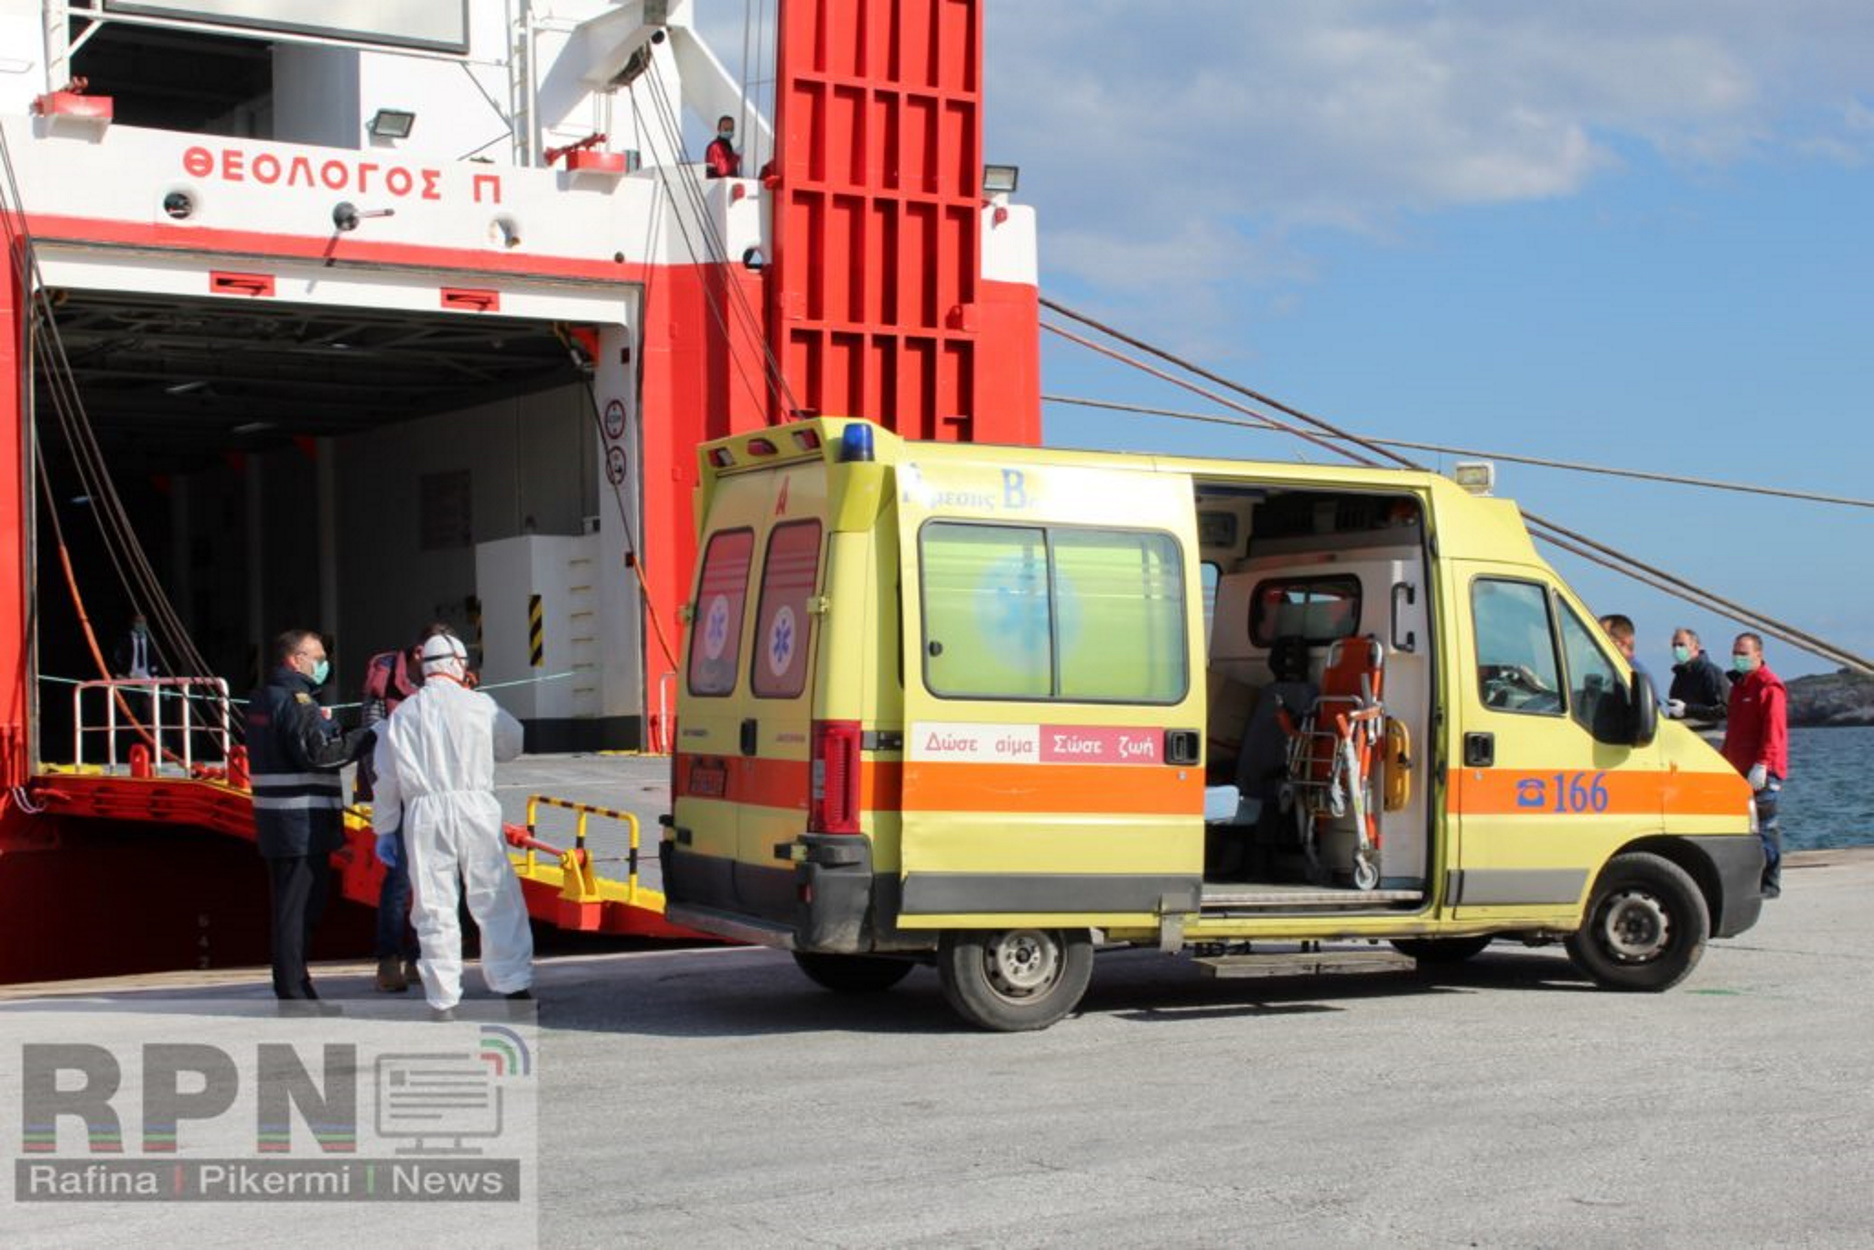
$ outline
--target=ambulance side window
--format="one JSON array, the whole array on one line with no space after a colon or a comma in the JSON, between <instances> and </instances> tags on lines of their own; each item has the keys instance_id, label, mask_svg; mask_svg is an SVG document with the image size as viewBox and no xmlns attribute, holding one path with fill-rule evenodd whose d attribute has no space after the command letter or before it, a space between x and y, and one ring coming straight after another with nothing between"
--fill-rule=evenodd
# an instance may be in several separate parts
<instances>
[{"instance_id":1,"label":"ambulance side window","mask_svg":"<svg viewBox=\"0 0 1874 1250\"><path fill-rule=\"evenodd\" d=\"M1499 711L1560 715L1564 709L1561 677L1546 588L1535 583L1481 577L1472 585L1473 614L1480 697L1486 706Z\"/></svg>"},{"instance_id":2,"label":"ambulance side window","mask_svg":"<svg viewBox=\"0 0 1874 1250\"><path fill-rule=\"evenodd\" d=\"M939 696L1045 698L1052 692L1053 646L1049 615L1046 538L1041 528L931 522L920 535L925 677L930 690Z\"/></svg>"},{"instance_id":3,"label":"ambulance side window","mask_svg":"<svg viewBox=\"0 0 1874 1250\"><path fill-rule=\"evenodd\" d=\"M1617 667L1594 640L1600 632L1585 625L1566 604L1561 604L1562 635L1569 676L1570 710L1574 719L1600 741L1612 744L1631 743L1629 698L1626 684Z\"/></svg>"},{"instance_id":4,"label":"ambulance side window","mask_svg":"<svg viewBox=\"0 0 1874 1250\"><path fill-rule=\"evenodd\" d=\"M746 529L720 531L711 537L705 550L691 630L687 685L694 696L722 696L731 694L736 687L747 585L754 542L753 531Z\"/></svg>"},{"instance_id":5,"label":"ambulance side window","mask_svg":"<svg viewBox=\"0 0 1874 1250\"><path fill-rule=\"evenodd\" d=\"M1189 682L1182 555L1176 540L1166 533L1077 528L985 525L933 521L920 533L924 678L928 688L939 697L1173 703L1183 699Z\"/></svg>"},{"instance_id":6,"label":"ambulance side window","mask_svg":"<svg viewBox=\"0 0 1874 1250\"><path fill-rule=\"evenodd\" d=\"M751 684L754 695L761 698L794 698L801 694L807 678L810 622L806 606L817 585L822 531L818 519L777 525L770 534L763 566L752 661Z\"/></svg>"},{"instance_id":7,"label":"ambulance side window","mask_svg":"<svg viewBox=\"0 0 1874 1250\"><path fill-rule=\"evenodd\" d=\"M1053 608L1060 659L1056 697L1080 701L1116 701L1162 704L1182 700L1187 688L1184 578L1178 545L1170 534L1093 530L1059 529L1051 531Z\"/></svg>"}]
</instances>

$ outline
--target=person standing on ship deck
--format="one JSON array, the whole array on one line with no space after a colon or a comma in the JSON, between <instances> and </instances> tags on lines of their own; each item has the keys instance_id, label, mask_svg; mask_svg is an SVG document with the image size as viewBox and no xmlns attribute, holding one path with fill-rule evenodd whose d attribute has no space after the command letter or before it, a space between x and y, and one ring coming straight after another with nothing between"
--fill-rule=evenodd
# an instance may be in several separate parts
<instances>
[{"instance_id":1,"label":"person standing on ship deck","mask_svg":"<svg viewBox=\"0 0 1874 1250\"><path fill-rule=\"evenodd\" d=\"M718 118L716 137L707 145L705 152L706 176L711 179L738 176L741 157L734 147L735 119L728 114Z\"/></svg>"}]
</instances>

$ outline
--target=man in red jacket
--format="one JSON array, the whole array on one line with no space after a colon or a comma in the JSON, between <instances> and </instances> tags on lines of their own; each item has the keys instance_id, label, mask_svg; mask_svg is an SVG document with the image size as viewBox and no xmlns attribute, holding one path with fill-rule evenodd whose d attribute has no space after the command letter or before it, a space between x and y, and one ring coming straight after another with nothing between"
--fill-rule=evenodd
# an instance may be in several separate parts
<instances>
[{"instance_id":1,"label":"man in red jacket","mask_svg":"<svg viewBox=\"0 0 1874 1250\"><path fill-rule=\"evenodd\" d=\"M1751 784L1766 861L1763 882L1763 896L1775 899L1780 893L1780 833L1777 823L1777 808L1781 787L1788 774L1787 688L1764 662L1760 635L1742 632L1733 643L1732 664L1737 675L1730 696L1726 731L1721 753Z\"/></svg>"}]
</instances>

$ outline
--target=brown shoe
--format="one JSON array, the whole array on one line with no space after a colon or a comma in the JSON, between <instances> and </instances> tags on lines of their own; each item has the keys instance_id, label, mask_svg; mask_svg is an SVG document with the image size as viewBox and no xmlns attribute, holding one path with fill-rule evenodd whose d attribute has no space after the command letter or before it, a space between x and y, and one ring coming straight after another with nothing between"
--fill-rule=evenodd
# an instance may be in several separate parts
<instances>
[{"instance_id":1,"label":"brown shoe","mask_svg":"<svg viewBox=\"0 0 1874 1250\"><path fill-rule=\"evenodd\" d=\"M409 982L399 959L394 956L379 960L376 977L376 989L381 992L392 993L403 993L408 990Z\"/></svg>"},{"instance_id":2,"label":"brown shoe","mask_svg":"<svg viewBox=\"0 0 1874 1250\"><path fill-rule=\"evenodd\" d=\"M405 979L409 985L420 988L422 984L417 961L413 958L405 958L402 966Z\"/></svg>"}]
</instances>

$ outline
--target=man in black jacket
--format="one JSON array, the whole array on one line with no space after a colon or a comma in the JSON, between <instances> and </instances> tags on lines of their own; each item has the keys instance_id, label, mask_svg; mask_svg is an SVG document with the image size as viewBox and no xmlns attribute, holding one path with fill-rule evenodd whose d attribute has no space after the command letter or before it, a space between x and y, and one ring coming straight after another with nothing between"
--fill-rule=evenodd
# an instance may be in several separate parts
<instances>
[{"instance_id":1,"label":"man in black jacket","mask_svg":"<svg viewBox=\"0 0 1874 1250\"><path fill-rule=\"evenodd\" d=\"M275 993L285 1014L337 1014L337 1007L319 1004L306 967L306 950L324 907L331 876L330 856L343 842L343 798L339 770L370 745L371 731L362 728L343 734L312 696L330 674L323 638L309 630L289 630L275 641L273 673L248 703L246 725L258 849L268 864L272 905L272 968Z\"/></svg>"},{"instance_id":2,"label":"man in black jacket","mask_svg":"<svg viewBox=\"0 0 1874 1250\"><path fill-rule=\"evenodd\" d=\"M1723 722L1727 715L1729 690L1724 673L1701 647L1698 636L1693 630L1681 627L1672 636L1672 649L1675 662L1666 711L1671 716L1705 722Z\"/></svg>"}]
</instances>

